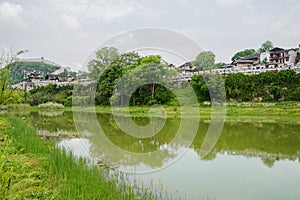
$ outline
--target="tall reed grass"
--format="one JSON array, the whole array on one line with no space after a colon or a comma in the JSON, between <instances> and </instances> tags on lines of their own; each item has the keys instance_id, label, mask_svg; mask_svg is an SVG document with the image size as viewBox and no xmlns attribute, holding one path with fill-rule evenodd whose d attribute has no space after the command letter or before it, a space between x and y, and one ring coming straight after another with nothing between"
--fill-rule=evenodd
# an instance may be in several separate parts
<instances>
[{"instance_id":1,"label":"tall reed grass","mask_svg":"<svg viewBox=\"0 0 300 200\"><path fill-rule=\"evenodd\" d=\"M162 199L162 195L157 195L150 190L140 189L137 183L129 186L125 175L119 172L114 172L101 168L97 166L88 164L89 161L81 158L77 159L70 153L68 153L64 150L58 149L53 142L43 140L38 137L35 130L20 119L15 117L7 117L12 126L9 132L10 136L14 138L16 147L22 152L41 156L43 158L45 167L49 176L52 176L57 185L61 186L59 190L59 199L100 199L98 200L107 199L129 199Z\"/></svg>"}]
</instances>

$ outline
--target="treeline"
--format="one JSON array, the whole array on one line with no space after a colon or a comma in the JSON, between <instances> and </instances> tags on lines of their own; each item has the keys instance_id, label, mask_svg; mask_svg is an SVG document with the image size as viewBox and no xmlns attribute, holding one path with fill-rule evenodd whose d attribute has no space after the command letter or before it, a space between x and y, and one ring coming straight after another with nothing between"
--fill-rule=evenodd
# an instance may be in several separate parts
<instances>
[{"instance_id":1,"label":"treeline","mask_svg":"<svg viewBox=\"0 0 300 200\"><path fill-rule=\"evenodd\" d=\"M221 92L226 93L226 97L227 101L247 102L250 101L277 102L275 101L300 101L300 74L298 74L293 70L285 70L278 72L264 72L259 74L253 75L247 75L240 73L232 74L222 77L223 85L223 91L220 83L218 84L214 79L219 80L213 75L207 74L202 76L198 75L194 75L190 83L197 95L199 101L211 101L211 95L208 88L212 88L211 92L217 92L217 95L225 95Z\"/></svg>"},{"instance_id":2,"label":"treeline","mask_svg":"<svg viewBox=\"0 0 300 200\"><path fill-rule=\"evenodd\" d=\"M143 57L134 52L120 54L117 49L110 47L106 47L97 51L94 59L88 63L88 67L90 79L94 80L94 84L79 87L50 85L31 90L30 92L24 92L18 88L14 90L9 87L8 78L10 73L15 73L15 62L10 62L6 68L0 69L0 105L27 103L32 105L36 105L48 102L56 102L68 107L74 105L98 105L107 106L112 105L123 106L128 105L133 106L152 105L156 104L167 105L180 105L174 93L176 90L188 100L190 94L182 89L176 89L177 84L172 82L169 77L178 73L166 62L158 55L152 55ZM197 96L199 102L215 100L245 102L251 101L262 102L293 101L300 101L300 75L292 70L284 70L277 72L266 72L255 75L245 75L240 73L223 76L209 73L202 75L194 75L189 83L192 87ZM206 52L202 52L197 56L195 64L201 64L205 70L208 66L214 65L214 57L212 53ZM205 59L210 56L212 59ZM207 60L211 61L205 64Z\"/></svg>"},{"instance_id":3,"label":"treeline","mask_svg":"<svg viewBox=\"0 0 300 200\"><path fill-rule=\"evenodd\" d=\"M228 76L217 76L212 74L194 75L190 83L196 94L199 102L207 101L211 101L211 97L218 99L224 98L228 101L245 102L268 102L291 101L300 101L300 74L298 74L292 70L285 70L278 72L266 72L255 75L245 75L241 73L226 75ZM123 92L123 102L125 98L129 98L129 105L151 105L156 103L168 105L172 105L176 100L174 94L164 86L156 84L154 92L152 95L153 84L146 84L136 90L131 96L124 91ZM72 106L73 86L65 86L50 85L32 90L24 95L24 101L32 105L36 105L50 101L60 103L66 106ZM112 97L121 101L121 97L120 94L114 96L113 91L118 83L122 85L122 82L113 82L109 81L108 77L113 75L112 71L114 67L112 64L112 68L108 68L102 75L108 78L103 78L98 82L95 99L94 100L89 96L73 97L77 99L73 102L77 105L86 105L94 103L97 105L110 105ZM124 76L128 79L129 74ZM118 105L123 105L120 101ZM18 93L20 97L20 91Z\"/></svg>"}]
</instances>

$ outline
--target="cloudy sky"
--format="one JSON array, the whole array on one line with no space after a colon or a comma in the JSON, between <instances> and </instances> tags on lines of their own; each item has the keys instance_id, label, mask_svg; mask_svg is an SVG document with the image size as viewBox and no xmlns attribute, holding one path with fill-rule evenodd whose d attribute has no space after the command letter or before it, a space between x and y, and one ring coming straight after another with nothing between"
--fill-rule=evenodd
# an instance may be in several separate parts
<instances>
[{"instance_id":1,"label":"cloudy sky","mask_svg":"<svg viewBox=\"0 0 300 200\"><path fill-rule=\"evenodd\" d=\"M169 29L177 31L193 39L205 49L213 51L217 57L217 61L229 62L234 52L247 48L258 48L265 40L271 40L275 46L286 47L297 47L300 42L300 0L287 0L283 1L271 0L175 0L171 1L157 0L150 1L142 0L49 0L45 1L39 0L0 0L0 49L29 50L25 57L42 57L60 64L77 68L84 63L89 55L99 44L112 36L124 31L146 27L156 27Z\"/></svg>"}]
</instances>

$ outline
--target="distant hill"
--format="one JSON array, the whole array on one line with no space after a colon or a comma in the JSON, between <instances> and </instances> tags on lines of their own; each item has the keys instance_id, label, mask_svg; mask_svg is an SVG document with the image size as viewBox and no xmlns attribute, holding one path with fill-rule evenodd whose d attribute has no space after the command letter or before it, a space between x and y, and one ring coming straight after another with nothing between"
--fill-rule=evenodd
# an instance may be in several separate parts
<instances>
[{"instance_id":1,"label":"distant hill","mask_svg":"<svg viewBox=\"0 0 300 200\"><path fill-rule=\"evenodd\" d=\"M47 61L42 60L44 59L37 59L35 60L21 60L13 63L11 69L9 76L9 83L12 84L17 83L24 80L24 72L27 73L34 71L40 72L44 76L53 72L57 70L63 68L57 64Z\"/></svg>"}]
</instances>

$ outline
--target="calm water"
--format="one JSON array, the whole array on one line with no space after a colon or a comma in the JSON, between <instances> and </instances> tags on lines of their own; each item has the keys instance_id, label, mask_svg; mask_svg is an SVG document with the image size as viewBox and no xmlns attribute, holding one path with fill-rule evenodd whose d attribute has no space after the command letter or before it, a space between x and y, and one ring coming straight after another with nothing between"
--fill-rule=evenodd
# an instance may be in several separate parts
<instances>
[{"instance_id":1,"label":"calm water","mask_svg":"<svg viewBox=\"0 0 300 200\"><path fill-rule=\"evenodd\" d=\"M80 113L84 118L76 124L82 127L78 137L71 112L51 114L47 113L32 113L26 116L26 121L33 125L40 134L61 134L57 144L73 151L75 155L95 158L109 164L118 162L119 168L123 170L131 169L144 170L155 169L156 171L149 173L139 174L135 176L145 183L154 183L158 190L163 184L163 190L176 196L180 196L184 199L230 199L300 199L300 162L300 125L276 122L269 123L255 122L248 123L236 122L225 122L222 133L217 143L209 154L202 159L200 149L210 122L206 120L201 120L197 134L191 145L181 157L172 163L171 161L176 159L176 152L181 151L182 145L176 142L169 146L177 132L180 123L180 119L168 119L163 129L156 135L150 138L140 139L130 136L117 127L112 116L108 114L97 114L98 126L87 120L92 113ZM150 122L148 118L134 118L135 122L140 125L146 125ZM146 156L158 151L160 152L154 159ZM71 133L72 139L63 135ZM140 157L133 155L138 153L145 155ZM162 168L166 163L171 163L168 167ZM189 138L182 137L181 141L189 140ZM112 146L120 148L115 151ZM103 130L99 132L99 124Z\"/></svg>"}]
</instances>

